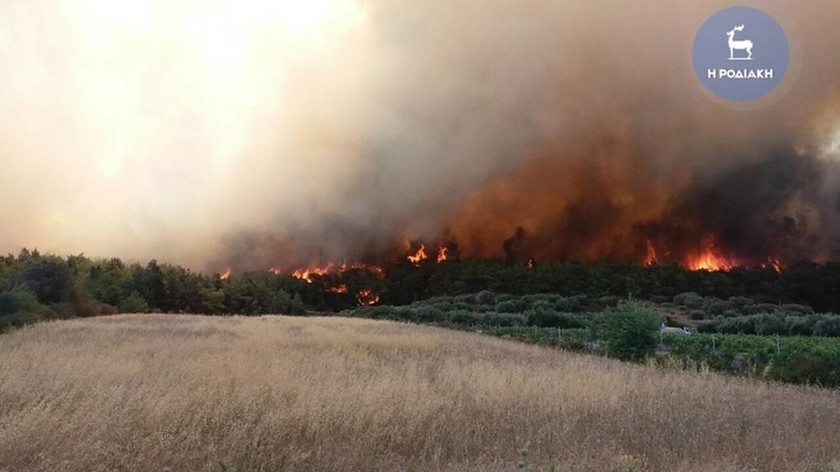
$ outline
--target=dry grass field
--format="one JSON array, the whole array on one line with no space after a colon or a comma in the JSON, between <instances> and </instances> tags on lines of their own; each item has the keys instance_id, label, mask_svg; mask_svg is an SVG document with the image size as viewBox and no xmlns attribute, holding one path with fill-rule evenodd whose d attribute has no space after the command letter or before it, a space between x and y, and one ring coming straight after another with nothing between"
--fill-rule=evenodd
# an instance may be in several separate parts
<instances>
[{"instance_id":1,"label":"dry grass field","mask_svg":"<svg viewBox=\"0 0 840 472\"><path fill-rule=\"evenodd\" d=\"M0 471L420 471L455 470L706 471L840 471L840 392L801 387L768 385L712 375L665 371L442 329L357 319L265 317L210 318L193 316L129 315L40 324L0 336Z\"/></svg>"}]
</instances>

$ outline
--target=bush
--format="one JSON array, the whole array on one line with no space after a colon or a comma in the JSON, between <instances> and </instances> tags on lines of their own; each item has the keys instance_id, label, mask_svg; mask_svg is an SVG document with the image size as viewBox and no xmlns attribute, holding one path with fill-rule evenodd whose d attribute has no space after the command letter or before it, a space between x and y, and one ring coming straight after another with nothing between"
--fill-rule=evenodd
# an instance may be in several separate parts
<instances>
[{"instance_id":1,"label":"bush","mask_svg":"<svg viewBox=\"0 0 840 472\"><path fill-rule=\"evenodd\" d=\"M791 304L784 304L782 307L784 311L791 315L802 315L813 314L814 312L813 308L809 306L805 305L797 304L789 303Z\"/></svg>"},{"instance_id":2,"label":"bush","mask_svg":"<svg viewBox=\"0 0 840 472\"><path fill-rule=\"evenodd\" d=\"M635 304L624 304L605 312L603 316L600 328L601 334L606 346L608 356L620 359L641 362L654 353L657 341L657 333L660 321L659 315L653 310L643 305Z\"/></svg>"},{"instance_id":3,"label":"bush","mask_svg":"<svg viewBox=\"0 0 840 472\"><path fill-rule=\"evenodd\" d=\"M561 297L556 301L555 306L556 309L561 312L575 312L580 310L580 299L576 297Z\"/></svg>"},{"instance_id":4,"label":"bush","mask_svg":"<svg viewBox=\"0 0 840 472\"><path fill-rule=\"evenodd\" d=\"M477 304L484 306L495 305L496 301L496 297L494 293L488 290L483 290L477 294L475 299Z\"/></svg>"},{"instance_id":5,"label":"bush","mask_svg":"<svg viewBox=\"0 0 840 472\"><path fill-rule=\"evenodd\" d=\"M756 316L755 323L755 333L761 335L766 335L785 334L786 330L786 325L783 316L774 314L762 314Z\"/></svg>"},{"instance_id":6,"label":"bush","mask_svg":"<svg viewBox=\"0 0 840 472\"><path fill-rule=\"evenodd\" d=\"M151 311L147 302L138 292L134 291L127 297L119 303L118 308L121 313L148 313Z\"/></svg>"},{"instance_id":7,"label":"bush","mask_svg":"<svg viewBox=\"0 0 840 472\"><path fill-rule=\"evenodd\" d=\"M739 309L743 310L745 307L750 306L754 304L753 300L749 298L740 296L733 296L729 298L729 301L736 305Z\"/></svg>"},{"instance_id":8,"label":"bush","mask_svg":"<svg viewBox=\"0 0 840 472\"><path fill-rule=\"evenodd\" d=\"M815 322L813 334L817 336L840 336L840 316L830 316Z\"/></svg>"},{"instance_id":9,"label":"bush","mask_svg":"<svg viewBox=\"0 0 840 472\"><path fill-rule=\"evenodd\" d=\"M527 310L528 307L526 302L520 298L517 298L508 300L504 301L501 301L496 304L496 311L506 313L522 313Z\"/></svg>"},{"instance_id":10,"label":"bush","mask_svg":"<svg viewBox=\"0 0 840 472\"><path fill-rule=\"evenodd\" d=\"M701 320L706 318L706 313L702 310L692 310L689 314L691 319L694 320Z\"/></svg>"},{"instance_id":11,"label":"bush","mask_svg":"<svg viewBox=\"0 0 840 472\"><path fill-rule=\"evenodd\" d=\"M448 318L451 323L458 325L464 325L471 326L477 324L478 318L474 314L469 311L461 310L456 310L448 313Z\"/></svg>"},{"instance_id":12,"label":"bush","mask_svg":"<svg viewBox=\"0 0 840 472\"><path fill-rule=\"evenodd\" d=\"M759 303L761 304L756 304L749 307L746 311L750 314L773 313L781 309L781 307L775 304L767 303Z\"/></svg>"},{"instance_id":13,"label":"bush","mask_svg":"<svg viewBox=\"0 0 840 472\"><path fill-rule=\"evenodd\" d=\"M483 323L489 326L510 327L526 325L526 318L521 315L505 313L489 313L483 317Z\"/></svg>"},{"instance_id":14,"label":"bush","mask_svg":"<svg viewBox=\"0 0 840 472\"><path fill-rule=\"evenodd\" d=\"M4 292L0 292L0 316L9 315L17 313L37 313L43 310L44 307L40 304L35 294L28 290L20 289Z\"/></svg>"},{"instance_id":15,"label":"bush","mask_svg":"<svg viewBox=\"0 0 840 472\"><path fill-rule=\"evenodd\" d=\"M711 317L717 316L732 310L737 310L737 306L731 301L725 301L715 298L707 298L702 305L702 310Z\"/></svg>"},{"instance_id":16,"label":"bush","mask_svg":"<svg viewBox=\"0 0 840 472\"><path fill-rule=\"evenodd\" d=\"M601 307L605 308L609 308L618 306L619 299L616 296L603 296L598 299L598 303Z\"/></svg>"},{"instance_id":17,"label":"bush","mask_svg":"<svg viewBox=\"0 0 840 472\"><path fill-rule=\"evenodd\" d=\"M413 315L411 320L423 323L423 322L427 323L444 321L445 319L444 313L435 307L431 306L420 306L412 308Z\"/></svg>"},{"instance_id":18,"label":"bush","mask_svg":"<svg viewBox=\"0 0 840 472\"><path fill-rule=\"evenodd\" d=\"M682 305L694 309L699 309L703 307L704 301L703 297L694 292L684 292L675 296L673 300L675 304Z\"/></svg>"}]
</instances>

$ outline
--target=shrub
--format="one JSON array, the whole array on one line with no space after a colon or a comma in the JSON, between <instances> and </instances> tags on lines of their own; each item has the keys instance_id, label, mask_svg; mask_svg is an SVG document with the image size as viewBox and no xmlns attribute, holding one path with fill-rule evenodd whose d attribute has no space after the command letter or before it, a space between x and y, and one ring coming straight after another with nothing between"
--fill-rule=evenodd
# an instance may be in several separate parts
<instances>
[{"instance_id":1,"label":"shrub","mask_svg":"<svg viewBox=\"0 0 840 472\"><path fill-rule=\"evenodd\" d=\"M635 304L624 304L605 312L601 322L600 330L607 349L607 354L611 357L639 362L643 361L654 352L657 341L657 332L660 321L659 315L653 310L643 305Z\"/></svg>"},{"instance_id":2,"label":"shrub","mask_svg":"<svg viewBox=\"0 0 840 472\"><path fill-rule=\"evenodd\" d=\"M711 317L721 315L726 312L732 310L737 310L737 306L733 302L721 300L716 298L707 298L703 303L702 310Z\"/></svg>"},{"instance_id":3,"label":"shrub","mask_svg":"<svg viewBox=\"0 0 840 472\"><path fill-rule=\"evenodd\" d=\"M478 319L472 312L464 310L456 310L448 313L448 318L451 323L461 325L467 325L469 326L477 324Z\"/></svg>"},{"instance_id":4,"label":"shrub","mask_svg":"<svg viewBox=\"0 0 840 472\"><path fill-rule=\"evenodd\" d=\"M749 298L740 296L733 296L729 298L729 301L736 305L740 309L750 306L754 304L753 300Z\"/></svg>"},{"instance_id":5,"label":"shrub","mask_svg":"<svg viewBox=\"0 0 840 472\"><path fill-rule=\"evenodd\" d=\"M413 312L412 321L423 322L436 322L445 321L444 313L435 307L431 306L420 306L410 309Z\"/></svg>"},{"instance_id":6,"label":"shrub","mask_svg":"<svg viewBox=\"0 0 840 472\"><path fill-rule=\"evenodd\" d=\"M814 312L813 308L809 306L800 304L795 304L792 303L788 304L784 304L782 307L784 311L792 315L802 315L813 314Z\"/></svg>"},{"instance_id":7,"label":"shrub","mask_svg":"<svg viewBox=\"0 0 840 472\"><path fill-rule=\"evenodd\" d=\"M694 292L684 292L679 294L674 297L674 303L676 304L685 306L689 308L698 309L702 308L704 301L703 297Z\"/></svg>"},{"instance_id":8,"label":"shrub","mask_svg":"<svg viewBox=\"0 0 840 472\"><path fill-rule=\"evenodd\" d=\"M510 327L526 325L526 318L521 315L506 313L489 313L483 317L483 323L489 326Z\"/></svg>"},{"instance_id":9,"label":"shrub","mask_svg":"<svg viewBox=\"0 0 840 472\"><path fill-rule=\"evenodd\" d=\"M527 303L519 297L514 299L507 300L505 301L501 301L496 304L496 311L506 313L522 313L527 310Z\"/></svg>"},{"instance_id":10,"label":"shrub","mask_svg":"<svg viewBox=\"0 0 840 472\"><path fill-rule=\"evenodd\" d=\"M20 289L4 292L0 292L0 316L9 315L17 313L36 313L42 311L43 307L39 302L35 294L28 290Z\"/></svg>"},{"instance_id":11,"label":"shrub","mask_svg":"<svg viewBox=\"0 0 840 472\"><path fill-rule=\"evenodd\" d=\"M547 327L558 327L561 321L559 314L553 311L543 310L533 310L533 309L526 312L527 318L526 324L530 326Z\"/></svg>"},{"instance_id":12,"label":"shrub","mask_svg":"<svg viewBox=\"0 0 840 472\"><path fill-rule=\"evenodd\" d=\"M840 316L832 316L830 317L826 317L816 322L814 326L814 330L813 334L817 336L840 336Z\"/></svg>"},{"instance_id":13,"label":"shrub","mask_svg":"<svg viewBox=\"0 0 840 472\"><path fill-rule=\"evenodd\" d=\"M786 324L782 315L770 314L762 314L756 316L755 323L755 333L761 335L785 334L786 330Z\"/></svg>"},{"instance_id":14,"label":"shrub","mask_svg":"<svg viewBox=\"0 0 840 472\"><path fill-rule=\"evenodd\" d=\"M729 318L738 317L744 315L740 312L735 310L727 310L721 315L725 318Z\"/></svg>"},{"instance_id":15,"label":"shrub","mask_svg":"<svg viewBox=\"0 0 840 472\"><path fill-rule=\"evenodd\" d=\"M151 311L149 306L145 299L137 292L135 291L119 303L118 308L121 313L147 313Z\"/></svg>"},{"instance_id":16,"label":"shrub","mask_svg":"<svg viewBox=\"0 0 840 472\"><path fill-rule=\"evenodd\" d=\"M779 305L768 303L761 303L750 306L747 310L749 314L772 313L782 309Z\"/></svg>"},{"instance_id":17,"label":"shrub","mask_svg":"<svg viewBox=\"0 0 840 472\"><path fill-rule=\"evenodd\" d=\"M706 318L706 313L702 310L692 310L689 314L691 319L694 320L701 320Z\"/></svg>"},{"instance_id":18,"label":"shrub","mask_svg":"<svg viewBox=\"0 0 840 472\"><path fill-rule=\"evenodd\" d=\"M606 308L614 307L618 306L619 301L617 297L607 295L609 296L603 296L598 299L598 303L601 307Z\"/></svg>"},{"instance_id":19,"label":"shrub","mask_svg":"<svg viewBox=\"0 0 840 472\"><path fill-rule=\"evenodd\" d=\"M543 299L541 300L536 300L531 306L532 311L544 312L556 312L555 304L548 300Z\"/></svg>"},{"instance_id":20,"label":"shrub","mask_svg":"<svg viewBox=\"0 0 840 472\"><path fill-rule=\"evenodd\" d=\"M495 305L496 301L496 297L494 293L488 290L483 290L477 294L475 298L476 303L483 306Z\"/></svg>"}]
</instances>

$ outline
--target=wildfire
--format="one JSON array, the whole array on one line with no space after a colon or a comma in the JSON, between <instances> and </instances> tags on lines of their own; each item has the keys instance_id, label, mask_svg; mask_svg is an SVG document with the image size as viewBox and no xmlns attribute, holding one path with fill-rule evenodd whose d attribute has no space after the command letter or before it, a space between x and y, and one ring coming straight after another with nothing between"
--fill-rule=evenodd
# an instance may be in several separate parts
<instances>
[{"instance_id":1,"label":"wildfire","mask_svg":"<svg viewBox=\"0 0 840 472\"><path fill-rule=\"evenodd\" d=\"M657 263L657 256L655 248L651 240L647 238L646 243L646 254L644 262L644 266L648 267L653 265Z\"/></svg>"},{"instance_id":2,"label":"wildfire","mask_svg":"<svg viewBox=\"0 0 840 472\"><path fill-rule=\"evenodd\" d=\"M776 273L781 273L784 267L781 262L777 259L770 257L765 264L761 264L761 268L769 268L773 269Z\"/></svg>"},{"instance_id":3,"label":"wildfire","mask_svg":"<svg viewBox=\"0 0 840 472\"><path fill-rule=\"evenodd\" d=\"M326 266L320 267L315 266L311 266L307 268L302 268L296 269L291 273L292 277L304 280L309 283L313 283L313 276L319 276L324 275L329 273L335 268L334 264L330 262Z\"/></svg>"},{"instance_id":4,"label":"wildfire","mask_svg":"<svg viewBox=\"0 0 840 472\"><path fill-rule=\"evenodd\" d=\"M278 267L270 267L267 271L277 276L280 276L282 273L281 269Z\"/></svg>"},{"instance_id":5,"label":"wildfire","mask_svg":"<svg viewBox=\"0 0 840 472\"><path fill-rule=\"evenodd\" d=\"M713 237L706 237L701 243L702 249L698 255L690 257L686 265L691 270L700 270L717 271L728 270L738 265L737 262L720 254L716 247L715 242Z\"/></svg>"},{"instance_id":6,"label":"wildfire","mask_svg":"<svg viewBox=\"0 0 840 472\"><path fill-rule=\"evenodd\" d=\"M437 263L441 263L447 260L448 247L442 246L438 248L437 259Z\"/></svg>"},{"instance_id":7,"label":"wildfire","mask_svg":"<svg viewBox=\"0 0 840 472\"><path fill-rule=\"evenodd\" d=\"M221 280L225 281L229 279L232 274L232 270L229 266L224 272L219 275L220 280Z\"/></svg>"},{"instance_id":8,"label":"wildfire","mask_svg":"<svg viewBox=\"0 0 840 472\"><path fill-rule=\"evenodd\" d=\"M531 258L529 258L527 262L527 267L528 269L532 269L536 266L536 262L535 259Z\"/></svg>"},{"instance_id":9,"label":"wildfire","mask_svg":"<svg viewBox=\"0 0 840 472\"><path fill-rule=\"evenodd\" d=\"M367 289L362 289L357 293L356 297L357 301L360 306L367 306L374 305L379 302L380 298L373 290Z\"/></svg>"},{"instance_id":10,"label":"wildfire","mask_svg":"<svg viewBox=\"0 0 840 472\"><path fill-rule=\"evenodd\" d=\"M382 266L359 263L354 263L350 264L343 262L337 265L330 262L322 266L311 265L305 268L299 268L292 271L291 276L312 283L315 276L321 276L329 274L341 274L350 270L363 270L373 274L377 277L382 278L386 275Z\"/></svg>"},{"instance_id":11,"label":"wildfire","mask_svg":"<svg viewBox=\"0 0 840 472\"><path fill-rule=\"evenodd\" d=\"M416 266L419 266L423 260L427 259L428 257L425 251L425 245L421 244L418 250L413 254L407 256L408 261L409 261Z\"/></svg>"},{"instance_id":12,"label":"wildfire","mask_svg":"<svg viewBox=\"0 0 840 472\"><path fill-rule=\"evenodd\" d=\"M348 292L348 288L346 284L341 284L339 285L334 287L330 287L325 290L330 293L343 294Z\"/></svg>"}]
</instances>

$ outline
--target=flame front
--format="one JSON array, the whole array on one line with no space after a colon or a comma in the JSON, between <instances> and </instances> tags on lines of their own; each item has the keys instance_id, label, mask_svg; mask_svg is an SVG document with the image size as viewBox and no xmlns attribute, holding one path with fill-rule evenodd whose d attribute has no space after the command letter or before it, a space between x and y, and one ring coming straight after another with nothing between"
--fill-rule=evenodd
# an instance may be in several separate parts
<instances>
[{"instance_id":1,"label":"flame front","mask_svg":"<svg viewBox=\"0 0 840 472\"><path fill-rule=\"evenodd\" d=\"M348 286L345 284L341 284L336 286L327 288L326 291L330 293L341 294L347 293L348 291Z\"/></svg>"},{"instance_id":2,"label":"flame front","mask_svg":"<svg viewBox=\"0 0 840 472\"><path fill-rule=\"evenodd\" d=\"M695 256L690 256L686 265L690 270L702 270L715 271L728 270L738 265L737 261L722 255L716 245L714 237L710 236L705 238L701 242L701 251Z\"/></svg>"},{"instance_id":3,"label":"flame front","mask_svg":"<svg viewBox=\"0 0 840 472\"><path fill-rule=\"evenodd\" d=\"M418 250L413 254L407 256L408 261L415 265L415 266L419 266L422 262L424 260L428 257L425 251L425 245L421 244Z\"/></svg>"},{"instance_id":4,"label":"flame front","mask_svg":"<svg viewBox=\"0 0 840 472\"><path fill-rule=\"evenodd\" d=\"M437 263L441 263L447 260L448 247L442 246L438 249L437 259Z\"/></svg>"},{"instance_id":5,"label":"flame front","mask_svg":"<svg viewBox=\"0 0 840 472\"><path fill-rule=\"evenodd\" d=\"M221 280L225 281L229 279L232 274L232 268L228 267L224 272L219 275L220 280Z\"/></svg>"},{"instance_id":6,"label":"flame front","mask_svg":"<svg viewBox=\"0 0 840 472\"><path fill-rule=\"evenodd\" d=\"M369 306L374 305L379 302L380 298L373 290L369 289L362 289L357 293L356 297L357 301L360 306Z\"/></svg>"},{"instance_id":7,"label":"flame front","mask_svg":"<svg viewBox=\"0 0 840 472\"><path fill-rule=\"evenodd\" d=\"M657 256L655 248L652 241L648 238L646 241L646 254L644 262L644 266L648 267L653 265L657 263Z\"/></svg>"},{"instance_id":8,"label":"flame front","mask_svg":"<svg viewBox=\"0 0 840 472\"><path fill-rule=\"evenodd\" d=\"M762 268L769 268L773 269L776 273L781 273L784 267L778 259L770 257L766 263L761 265Z\"/></svg>"},{"instance_id":9,"label":"flame front","mask_svg":"<svg viewBox=\"0 0 840 472\"><path fill-rule=\"evenodd\" d=\"M296 269L291 272L292 277L304 280L312 284L314 277L332 274L342 274L350 270L361 270L369 272L379 278L385 278L385 270L380 266L371 264L357 263L348 264L346 261L337 265L333 262L329 262L324 266L311 265L305 268L300 268Z\"/></svg>"},{"instance_id":10,"label":"flame front","mask_svg":"<svg viewBox=\"0 0 840 472\"><path fill-rule=\"evenodd\" d=\"M321 267L315 266L311 266L307 268L302 268L296 269L291 273L292 277L304 280L311 284L314 276L320 276L325 275L331 272L335 266L330 262L325 266Z\"/></svg>"}]
</instances>

